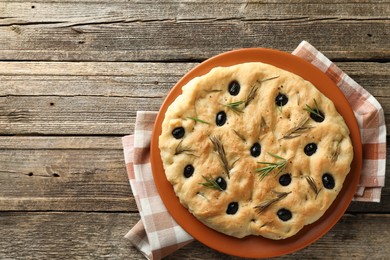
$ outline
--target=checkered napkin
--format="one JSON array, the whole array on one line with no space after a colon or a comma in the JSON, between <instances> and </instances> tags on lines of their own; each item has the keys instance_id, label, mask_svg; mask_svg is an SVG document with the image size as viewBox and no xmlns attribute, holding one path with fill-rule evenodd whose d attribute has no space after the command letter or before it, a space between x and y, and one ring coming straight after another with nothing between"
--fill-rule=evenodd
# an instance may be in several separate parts
<instances>
[{"instance_id":1,"label":"checkered napkin","mask_svg":"<svg viewBox=\"0 0 390 260\"><path fill-rule=\"evenodd\" d=\"M128 174L130 185L138 207L141 219L125 236L135 246L149 259L157 260L162 258L177 250L193 240L193 238L180 227L172 218L165 207L159 195L154 182L151 168L149 147L151 138L152 130L157 113L141 111L143 112L137 112L134 135L129 135L122 138L126 166Z\"/></svg>"},{"instance_id":2,"label":"checkered napkin","mask_svg":"<svg viewBox=\"0 0 390 260\"><path fill-rule=\"evenodd\" d=\"M160 259L194 240L171 217L160 198L154 183L149 156L149 148L152 130L157 112L137 112L134 135L124 136L122 140L127 170L131 187L142 219L124 236L149 259ZM352 106L360 128L363 146L363 164L360 182L354 198L355 201L380 202L381 189L384 185L386 149L386 130L383 111L377 100L310 44L304 41L292 53L303 58L317 67L332 79L342 91Z\"/></svg>"}]
</instances>

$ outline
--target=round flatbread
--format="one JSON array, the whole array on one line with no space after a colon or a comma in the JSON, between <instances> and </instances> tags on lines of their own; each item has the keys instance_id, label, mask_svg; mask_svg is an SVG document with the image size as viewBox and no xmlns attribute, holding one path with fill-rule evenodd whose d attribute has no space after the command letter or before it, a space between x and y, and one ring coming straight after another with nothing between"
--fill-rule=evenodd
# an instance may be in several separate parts
<instances>
[{"instance_id":1,"label":"round flatbread","mask_svg":"<svg viewBox=\"0 0 390 260\"><path fill-rule=\"evenodd\" d=\"M211 228L228 235L240 238L250 235L259 235L272 239L283 239L294 235L306 225L318 220L330 206L340 191L346 176L349 172L354 150L349 135L349 129L331 101L309 82L294 74L271 65L258 62L240 64L229 67L216 67L205 75L193 79L182 88L182 92L168 108L162 126L162 133L159 138L159 146L166 175L181 203L198 219Z\"/></svg>"}]
</instances>

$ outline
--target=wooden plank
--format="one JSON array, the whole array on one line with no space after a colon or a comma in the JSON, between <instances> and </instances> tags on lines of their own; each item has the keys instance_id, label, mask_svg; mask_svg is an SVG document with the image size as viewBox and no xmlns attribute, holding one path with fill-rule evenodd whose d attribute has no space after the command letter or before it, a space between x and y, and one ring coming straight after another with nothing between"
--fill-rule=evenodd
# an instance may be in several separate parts
<instances>
[{"instance_id":1,"label":"wooden plank","mask_svg":"<svg viewBox=\"0 0 390 260\"><path fill-rule=\"evenodd\" d=\"M139 219L138 214L111 213L47 213L3 212L0 216L0 227L3 237L0 241L0 259L7 259L95 259L99 258L116 259L145 259L143 255L134 248L123 236ZM388 227L390 223L390 214L379 215L359 214L357 215L344 215L338 224L328 233L323 237L303 250L275 259L348 259L352 258L363 259L387 259L390 252L388 237ZM239 259L239 258L226 255L206 247L198 242L193 242L169 256L165 259L187 259L190 255L192 259Z\"/></svg>"},{"instance_id":2,"label":"wooden plank","mask_svg":"<svg viewBox=\"0 0 390 260\"><path fill-rule=\"evenodd\" d=\"M107 211L138 212L136 204L128 183L120 137L60 136L54 137L40 137L2 136L0 140L0 211L44 211L48 210L61 211ZM390 185L383 189L381 203L364 203L352 202L347 212L390 212ZM387 156L387 169L390 169L390 156ZM390 175L387 174L386 183L390 183ZM387 148L390 149L390 143Z\"/></svg>"},{"instance_id":3,"label":"wooden plank","mask_svg":"<svg viewBox=\"0 0 390 260\"><path fill-rule=\"evenodd\" d=\"M375 97L379 98L389 96L388 84L386 83L389 79L388 76L390 68L389 63L382 63L360 62L334 62L353 79L368 91Z\"/></svg>"},{"instance_id":4,"label":"wooden plank","mask_svg":"<svg viewBox=\"0 0 390 260\"><path fill-rule=\"evenodd\" d=\"M388 49L389 35L389 25L387 21L373 20L358 22L347 20L328 20L295 22L283 21L248 21L222 20L217 22L205 20L186 22L167 21L161 22L121 22L100 19L104 20L85 25L81 24L75 24L70 27L50 27L44 24L32 25L15 25L0 27L0 45L3 49L0 53L0 60L29 60L104 61L140 61L203 60L222 52L240 48L257 47L272 48L290 52L304 39L310 42L330 58L348 60L389 60L390 53ZM318 31L327 37L319 39Z\"/></svg>"},{"instance_id":5,"label":"wooden plank","mask_svg":"<svg viewBox=\"0 0 390 260\"><path fill-rule=\"evenodd\" d=\"M106 62L0 62L0 96L14 95L41 96L49 95L62 96L77 96L81 95L98 96L137 96L160 97L165 96L168 92L181 77L200 63L180 63ZM388 63L366 62L336 62L337 65L375 96L386 96L387 84L389 80L390 69Z\"/></svg>"},{"instance_id":6,"label":"wooden plank","mask_svg":"<svg viewBox=\"0 0 390 260\"><path fill-rule=\"evenodd\" d=\"M282 20L291 19L306 20L322 18L355 19L363 19L382 18L387 19L390 12L390 8L386 1L365 2L347 1L329 4L325 1L290 1L239 1L235 0L209 1L139 1L117 0L108 2L99 0L85 1L37 1L33 3L21 1L0 1L5 8L2 13L4 18L0 21L0 25L41 23L74 23L89 22L93 19L104 18L121 18L125 20L141 21L174 19L178 21L210 19L220 20L227 19L261 19L266 20L271 19Z\"/></svg>"},{"instance_id":7,"label":"wooden plank","mask_svg":"<svg viewBox=\"0 0 390 260\"><path fill-rule=\"evenodd\" d=\"M198 63L144 63L96 62L0 62L0 79L2 83L0 87L0 134L12 135L17 134L31 134L102 135L106 134L123 135L133 132L136 110L147 110L158 111L166 95L178 80ZM375 96L381 103L388 119L390 108L390 102L386 83L390 80L388 63L360 62L336 63ZM388 128L390 125L390 120L386 120Z\"/></svg>"},{"instance_id":8,"label":"wooden plank","mask_svg":"<svg viewBox=\"0 0 390 260\"><path fill-rule=\"evenodd\" d=\"M137 98L111 97L79 97L81 96L71 97L43 96L31 97L24 96L20 97L11 96L7 97L0 97L0 133L8 135L17 134L41 134L80 135L84 134L93 135L124 135L133 133L136 111L158 111L164 99L163 97L152 98L148 97ZM377 97L385 112L385 117L388 118L390 109L390 97ZM386 120L387 127L390 127L390 121Z\"/></svg>"},{"instance_id":9,"label":"wooden plank","mask_svg":"<svg viewBox=\"0 0 390 260\"><path fill-rule=\"evenodd\" d=\"M22 137L1 137L0 160L0 210L14 210L35 211L39 210L72 211L138 211L128 182L123 153L119 137L57 137L40 137L36 138Z\"/></svg>"},{"instance_id":10,"label":"wooden plank","mask_svg":"<svg viewBox=\"0 0 390 260\"><path fill-rule=\"evenodd\" d=\"M168 92L185 73L195 67L199 63L138 63L116 62L7 62L0 62L0 80L2 83L0 87L0 96L80 96L129 97L164 97Z\"/></svg>"},{"instance_id":11,"label":"wooden plank","mask_svg":"<svg viewBox=\"0 0 390 260\"><path fill-rule=\"evenodd\" d=\"M47 76L116 76L139 77L147 75L153 75L176 76L181 75L186 71L192 68L199 63L163 63L137 62L27 62L12 62L0 61L0 76L17 76L17 75L42 77Z\"/></svg>"},{"instance_id":12,"label":"wooden plank","mask_svg":"<svg viewBox=\"0 0 390 260\"><path fill-rule=\"evenodd\" d=\"M133 133L133 124L137 110L147 110L158 111L163 99L161 98L139 98L107 97L60 97L54 96L32 97L18 97L10 96L5 98L0 98L1 107L0 112L1 123L0 124L1 134L8 134L60 134L64 135L97 134L123 135Z\"/></svg>"},{"instance_id":13,"label":"wooden plank","mask_svg":"<svg viewBox=\"0 0 390 260\"><path fill-rule=\"evenodd\" d=\"M244 47L262 47L273 48L289 51L293 50L302 39L308 40L331 58L346 59L389 59L390 53L388 49L389 35L389 21L390 7L385 1L372 3L350 2L324 5L315 1L285 1L281 3L273 1L264 2L220 1L156 2L152 1L137 2L117 1L108 3L101 1L64 2L56 1L31 3L2 1L2 18L0 22L0 60L11 60L126 61L146 60L150 61L165 60L202 60L221 52ZM315 32L320 32L327 37L321 37Z\"/></svg>"},{"instance_id":14,"label":"wooden plank","mask_svg":"<svg viewBox=\"0 0 390 260\"><path fill-rule=\"evenodd\" d=\"M0 136L0 150L71 150L101 150L105 152L111 150L122 150L122 145L120 137L99 136L67 136L66 137L60 136Z\"/></svg>"},{"instance_id":15,"label":"wooden plank","mask_svg":"<svg viewBox=\"0 0 390 260\"><path fill-rule=\"evenodd\" d=\"M138 220L138 214L123 214L119 213L115 214L75 213L12 213L2 212L0 216L0 222L2 237L0 240L0 259L95 259L99 258L112 259L142 259L142 255L132 247L128 241L123 237L127 232Z\"/></svg>"}]
</instances>

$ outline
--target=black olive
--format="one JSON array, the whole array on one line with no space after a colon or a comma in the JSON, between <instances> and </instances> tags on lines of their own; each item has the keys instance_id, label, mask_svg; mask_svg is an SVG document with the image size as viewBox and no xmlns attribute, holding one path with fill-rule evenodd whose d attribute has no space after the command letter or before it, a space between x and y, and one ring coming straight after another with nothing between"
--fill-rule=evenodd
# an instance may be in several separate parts
<instances>
[{"instance_id":1,"label":"black olive","mask_svg":"<svg viewBox=\"0 0 390 260\"><path fill-rule=\"evenodd\" d=\"M291 182L291 175L288 173L281 175L279 179L279 183L283 186L288 186Z\"/></svg>"},{"instance_id":2,"label":"black olive","mask_svg":"<svg viewBox=\"0 0 390 260\"><path fill-rule=\"evenodd\" d=\"M192 176L194 172L194 168L193 166L189 164L190 165L186 165L184 168L184 169L183 173L186 178L188 178Z\"/></svg>"},{"instance_id":3,"label":"black olive","mask_svg":"<svg viewBox=\"0 0 390 260\"><path fill-rule=\"evenodd\" d=\"M310 117L315 121L317 122L321 122L324 121L325 117L323 113L324 112L318 111L317 110L318 114L312 113L310 113Z\"/></svg>"},{"instance_id":4,"label":"black olive","mask_svg":"<svg viewBox=\"0 0 390 260\"><path fill-rule=\"evenodd\" d=\"M217 113L216 118L216 125L218 126L222 126L226 123L227 117L225 112L223 111L221 111Z\"/></svg>"},{"instance_id":5,"label":"black olive","mask_svg":"<svg viewBox=\"0 0 390 260\"><path fill-rule=\"evenodd\" d=\"M237 81L233 80L235 81L230 82L228 88L229 93L233 96L235 96L239 94L240 90L240 85Z\"/></svg>"},{"instance_id":6,"label":"black olive","mask_svg":"<svg viewBox=\"0 0 390 260\"><path fill-rule=\"evenodd\" d=\"M304 153L309 156L313 155L316 151L317 149L317 145L314 143L311 143L307 144L304 148Z\"/></svg>"},{"instance_id":7,"label":"black olive","mask_svg":"<svg viewBox=\"0 0 390 260\"><path fill-rule=\"evenodd\" d=\"M226 211L227 214L234 215L238 210L238 203L236 202L233 202L229 203L229 204Z\"/></svg>"},{"instance_id":8,"label":"black olive","mask_svg":"<svg viewBox=\"0 0 390 260\"><path fill-rule=\"evenodd\" d=\"M284 94L279 93L276 97L275 100L276 105L278 106L282 106L286 105L288 101L288 97Z\"/></svg>"},{"instance_id":9,"label":"black olive","mask_svg":"<svg viewBox=\"0 0 390 260\"><path fill-rule=\"evenodd\" d=\"M283 221L287 221L291 219L292 218L292 214L291 211L288 210L284 208L283 208L279 210L278 210L277 214L280 220L281 219Z\"/></svg>"},{"instance_id":10,"label":"black olive","mask_svg":"<svg viewBox=\"0 0 390 260\"><path fill-rule=\"evenodd\" d=\"M253 157L258 157L261 153L261 145L258 143L254 143L252 147L250 148L250 152Z\"/></svg>"},{"instance_id":11,"label":"black olive","mask_svg":"<svg viewBox=\"0 0 390 260\"><path fill-rule=\"evenodd\" d=\"M182 127L177 127L173 129L172 134L174 138L179 139L183 137L185 133L185 129Z\"/></svg>"},{"instance_id":12,"label":"black olive","mask_svg":"<svg viewBox=\"0 0 390 260\"><path fill-rule=\"evenodd\" d=\"M335 186L335 181L333 177L330 173L327 173L323 174L322 178L323 186L327 189L333 189Z\"/></svg>"},{"instance_id":13,"label":"black olive","mask_svg":"<svg viewBox=\"0 0 390 260\"><path fill-rule=\"evenodd\" d=\"M225 180L221 177L218 177L216 180L216 182L218 185L222 190L226 190L227 186L227 184Z\"/></svg>"}]
</instances>

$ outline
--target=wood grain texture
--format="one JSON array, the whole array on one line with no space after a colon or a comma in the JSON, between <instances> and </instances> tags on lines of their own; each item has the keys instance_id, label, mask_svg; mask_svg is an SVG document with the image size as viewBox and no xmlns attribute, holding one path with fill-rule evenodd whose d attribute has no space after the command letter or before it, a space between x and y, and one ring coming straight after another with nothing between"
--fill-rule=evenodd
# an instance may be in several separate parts
<instances>
[{"instance_id":1,"label":"wood grain texture","mask_svg":"<svg viewBox=\"0 0 390 260\"><path fill-rule=\"evenodd\" d=\"M0 241L0 258L3 259L135 259L142 259L142 255L132 248L128 242L123 237L132 225L138 221L138 214L72 213L10 213L2 213L0 216L0 225L2 232L2 238Z\"/></svg>"},{"instance_id":2,"label":"wood grain texture","mask_svg":"<svg viewBox=\"0 0 390 260\"><path fill-rule=\"evenodd\" d=\"M139 219L138 214L118 213L45 213L39 212L24 213L10 212L0 214L0 227L3 239L0 240L0 259L7 259L131 259L144 259L143 255L136 250L123 236ZM361 215L345 215L333 229L323 237L305 249L278 259L338 259L342 258L349 259L386 259L390 253L389 235L390 215ZM169 256L165 259L238 259L240 258L225 255L206 247L198 242L193 242ZM366 225L360 225L363 221ZM341 247L336 245L346 245Z\"/></svg>"},{"instance_id":3,"label":"wood grain texture","mask_svg":"<svg viewBox=\"0 0 390 260\"><path fill-rule=\"evenodd\" d=\"M141 110L158 111L167 93L186 72L195 67L197 63L144 63L106 62L0 62L0 134L8 135L23 134L58 135L125 135L133 132L136 111ZM375 96L383 106L386 118L389 118L390 104L390 98L387 90L390 79L390 68L387 63L340 62L336 63ZM390 125L390 120L386 120L388 128Z\"/></svg>"},{"instance_id":4,"label":"wood grain texture","mask_svg":"<svg viewBox=\"0 0 390 260\"><path fill-rule=\"evenodd\" d=\"M280 3L273 1L250 2L246 1L179 1L154 3L149 1L117 1L108 3L103 1L38 2L34 3L1 1L2 15L0 22L0 60L7 60L129 61L202 60L221 52L244 47L264 47L292 51L302 39L308 40L331 58L344 59L363 59L367 60L380 59L389 60L390 56L388 45L390 40L389 25L390 8L387 2L349 2L333 4L326 4L313 1L284 1Z\"/></svg>"},{"instance_id":5,"label":"wood grain texture","mask_svg":"<svg viewBox=\"0 0 390 260\"><path fill-rule=\"evenodd\" d=\"M94 17L121 17L136 20L161 20L174 18L179 21L188 20L239 18L246 19L264 19L268 18L281 19L304 17L337 17L346 19L351 18L359 19L388 18L390 8L386 0L372 2L368 1L339 1L330 5L329 1L300 0L270 1L255 1L219 0L210 2L205 0L195 1L141 1L115 0L108 2L100 0L85 0L79 1L75 0L67 1L53 0L49 2L44 0L34 1L33 3L20 1L6 1L1 1L5 6L3 13L5 17L0 24L4 25L12 23L54 22L61 23L80 20L83 16L85 21ZM46 15L49 10L51 15Z\"/></svg>"},{"instance_id":6,"label":"wood grain texture","mask_svg":"<svg viewBox=\"0 0 390 260\"><path fill-rule=\"evenodd\" d=\"M37 211L41 210L68 211L115 211L138 212L128 181L120 139L121 138L94 137L0 137L0 156L0 210Z\"/></svg>"}]
</instances>

